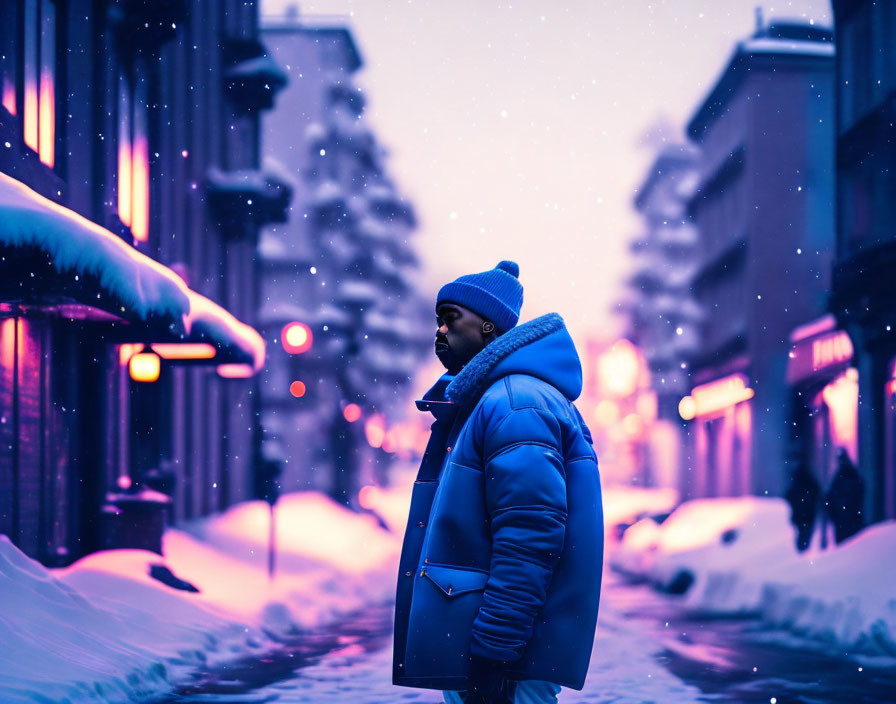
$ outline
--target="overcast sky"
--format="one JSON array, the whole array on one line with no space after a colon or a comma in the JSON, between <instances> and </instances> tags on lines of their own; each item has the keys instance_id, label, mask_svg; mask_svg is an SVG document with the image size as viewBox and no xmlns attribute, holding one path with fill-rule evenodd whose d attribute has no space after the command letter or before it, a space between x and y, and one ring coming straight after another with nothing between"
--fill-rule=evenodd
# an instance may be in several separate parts
<instances>
[{"instance_id":1,"label":"overcast sky","mask_svg":"<svg viewBox=\"0 0 896 704\"><path fill-rule=\"evenodd\" d=\"M522 321L553 310L562 314L579 342L585 334L612 334L611 306L619 297L628 266L627 243L640 227L630 203L655 151L643 144L651 126L664 118L678 132L722 71L735 42L754 31L756 0L552 0L505 2L474 0L318 0L298 3L300 14L338 14L347 17L365 62L357 80L369 99L367 117L390 154L388 166L401 191L413 201L421 220L418 242L431 292L455 276L493 267L502 258L519 262L525 295ZM764 5L764 19L803 18L828 27L832 22L829 0L792 0ZM262 12L276 14L297 3L286 0L262 0Z\"/></svg>"}]
</instances>

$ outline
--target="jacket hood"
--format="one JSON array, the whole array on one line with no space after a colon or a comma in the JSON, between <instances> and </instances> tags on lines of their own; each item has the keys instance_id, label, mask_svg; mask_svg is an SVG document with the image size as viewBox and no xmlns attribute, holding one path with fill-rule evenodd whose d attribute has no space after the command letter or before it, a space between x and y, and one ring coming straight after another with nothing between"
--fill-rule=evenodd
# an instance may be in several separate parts
<instances>
[{"instance_id":1,"label":"jacket hood","mask_svg":"<svg viewBox=\"0 0 896 704\"><path fill-rule=\"evenodd\" d=\"M445 398L459 406L470 406L492 383L505 376L518 373L534 376L552 385L571 401L577 399L582 390L582 369L579 357L572 339L561 316L556 313L549 313L518 325L499 337L474 356L446 386L444 392Z\"/></svg>"}]
</instances>

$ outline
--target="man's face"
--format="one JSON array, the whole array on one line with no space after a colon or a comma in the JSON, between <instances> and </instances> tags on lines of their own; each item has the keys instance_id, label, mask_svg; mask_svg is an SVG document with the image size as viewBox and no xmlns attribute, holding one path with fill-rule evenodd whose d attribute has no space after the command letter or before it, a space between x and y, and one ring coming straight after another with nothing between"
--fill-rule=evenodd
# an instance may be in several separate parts
<instances>
[{"instance_id":1,"label":"man's face","mask_svg":"<svg viewBox=\"0 0 896 704\"><path fill-rule=\"evenodd\" d=\"M435 338L435 353L439 360L449 373L455 374L480 351L488 344L489 338L483 335L482 326L485 319L472 311L456 303L444 302L439 304L436 310L438 327Z\"/></svg>"}]
</instances>

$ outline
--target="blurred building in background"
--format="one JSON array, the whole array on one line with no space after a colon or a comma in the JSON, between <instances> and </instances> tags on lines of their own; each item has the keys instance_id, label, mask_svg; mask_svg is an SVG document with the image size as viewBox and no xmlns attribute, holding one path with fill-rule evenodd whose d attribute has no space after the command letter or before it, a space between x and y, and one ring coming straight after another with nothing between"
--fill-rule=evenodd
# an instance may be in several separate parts
<instances>
[{"instance_id":1,"label":"blurred building in background","mask_svg":"<svg viewBox=\"0 0 896 704\"><path fill-rule=\"evenodd\" d=\"M260 454L257 373L264 363L264 341L252 327L259 298L254 254L259 226L284 217L291 193L288 184L259 170L259 116L286 81L258 41L256 5L246 0L174 0L165 2L14 0L0 4L0 210L0 527L26 554L56 565L102 547L142 547L158 550L166 511L178 519L198 517L252 496L254 460Z\"/></svg>"},{"instance_id":2,"label":"blurred building in background","mask_svg":"<svg viewBox=\"0 0 896 704\"><path fill-rule=\"evenodd\" d=\"M787 462L792 452L790 394L786 379L793 329L824 315L829 287L833 233L833 73L834 49L831 31L808 24L775 22L765 27L760 20L755 34L737 45L722 74L687 126L687 133L700 149L699 183L688 203L689 217L699 232L699 260L691 290L702 311L699 352L690 359L691 389L680 404L681 417L692 421L693 465L684 496L781 494L787 478Z\"/></svg>"},{"instance_id":3,"label":"blurred building in background","mask_svg":"<svg viewBox=\"0 0 896 704\"><path fill-rule=\"evenodd\" d=\"M416 443L416 434L404 435L396 425L397 414L406 410L411 379L430 347L434 330L430 305L421 299L413 275L418 262L410 239L417 221L411 204L401 196L386 169L386 154L364 117L365 97L354 79L363 62L351 32L340 18L301 16L295 10L283 16L264 17L262 34L276 61L286 67L290 80L275 109L266 116L261 147L268 163L297 185L288 223L266 228L258 248L263 272L261 326L269 348L269 361L263 375L264 453L282 464L281 486L284 490L319 489L348 504L354 503L361 483L383 483L391 455Z\"/></svg>"},{"instance_id":4,"label":"blurred building in background","mask_svg":"<svg viewBox=\"0 0 896 704\"><path fill-rule=\"evenodd\" d=\"M896 83L896 5L868 0L833 0L837 36L837 108L836 125L837 215L836 259L831 306L838 324L848 333L855 351L855 367L844 384L842 396L862 398L847 430L858 429L857 448L859 470L865 483L865 517L871 521L896 518L896 298L893 294L893 274L896 269L896 232L892 226L896 217L896 143L893 138ZM825 360L838 353L830 349L825 355Z\"/></svg>"},{"instance_id":5,"label":"blurred building in background","mask_svg":"<svg viewBox=\"0 0 896 704\"><path fill-rule=\"evenodd\" d=\"M689 475L687 426L679 414L679 401L690 392L689 362L699 350L699 328L702 312L691 293L691 286L699 255L697 230L688 219L687 205L697 187L699 154L693 145L672 143L663 147L652 163L634 201L635 207L642 219L644 229L630 247L634 256L634 271L628 282L629 295L626 305L628 336L642 351L649 371L650 385L656 400L656 421L644 423L647 445L645 461L649 467L650 480L654 485L678 488Z\"/></svg>"},{"instance_id":6,"label":"blurred building in background","mask_svg":"<svg viewBox=\"0 0 896 704\"><path fill-rule=\"evenodd\" d=\"M657 418L657 396L650 386L651 378L646 360L640 348L626 338L615 340L591 338L585 340L582 357L583 373L583 391L578 403L580 411L593 432L594 443L601 465L601 477L605 483L641 486L665 485L668 479L659 473L653 457L651 441Z\"/></svg>"}]
</instances>

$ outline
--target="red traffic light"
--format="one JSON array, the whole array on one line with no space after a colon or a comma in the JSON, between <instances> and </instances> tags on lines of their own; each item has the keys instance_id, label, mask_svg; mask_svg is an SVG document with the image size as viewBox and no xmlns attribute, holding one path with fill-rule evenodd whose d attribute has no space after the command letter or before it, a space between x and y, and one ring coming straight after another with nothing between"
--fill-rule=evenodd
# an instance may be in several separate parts
<instances>
[{"instance_id":1,"label":"red traffic light","mask_svg":"<svg viewBox=\"0 0 896 704\"><path fill-rule=\"evenodd\" d=\"M345 419L350 423L357 421L360 418L362 413L360 408L357 404L353 403L349 403L343 410L343 414Z\"/></svg>"}]
</instances>

